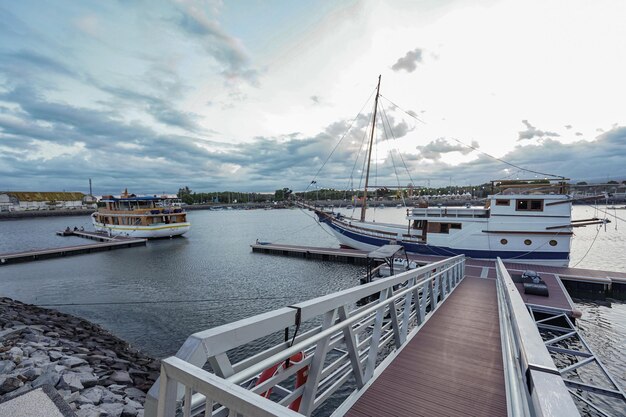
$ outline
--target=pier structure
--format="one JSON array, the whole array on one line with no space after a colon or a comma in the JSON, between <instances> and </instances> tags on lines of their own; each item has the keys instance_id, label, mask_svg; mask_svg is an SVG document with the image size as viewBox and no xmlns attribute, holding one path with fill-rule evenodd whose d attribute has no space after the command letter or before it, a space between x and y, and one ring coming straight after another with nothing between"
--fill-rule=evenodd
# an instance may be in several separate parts
<instances>
[{"instance_id":1,"label":"pier structure","mask_svg":"<svg viewBox=\"0 0 626 417\"><path fill-rule=\"evenodd\" d=\"M482 416L580 416L572 390L592 391L597 387L583 383L573 386L566 375L578 368L575 364L559 370L550 354L550 346L556 348L563 335L544 340L538 326L550 326L548 320L572 314L571 308L559 308L558 298L545 297L543 304L527 304L503 262L493 263L495 275L474 273L464 256L459 255L392 276L191 335L175 355L162 361L161 376L146 398L145 415L151 417L207 415L212 416L309 416L316 410L323 415L360 417L469 415ZM533 312L537 306L552 312L551 319L538 318ZM621 398L626 402L622 389L615 387L604 392ZM590 361L589 356L582 356L579 367Z\"/></svg>"},{"instance_id":2,"label":"pier structure","mask_svg":"<svg viewBox=\"0 0 626 417\"><path fill-rule=\"evenodd\" d=\"M61 236L76 236L87 239L99 241L99 243L69 246L46 249L39 249L13 253L0 254L0 266L18 263L28 262L46 259L91 253L102 251L134 247L139 246L146 246L147 239L120 237L122 236L111 237L106 234L102 233L83 231L60 231L56 233Z\"/></svg>"},{"instance_id":3,"label":"pier structure","mask_svg":"<svg viewBox=\"0 0 626 417\"><path fill-rule=\"evenodd\" d=\"M565 286L570 289L595 292L616 296L626 296L626 273L614 271L593 270L589 269L525 264L504 259L504 264L513 276L520 275L525 271L531 269L539 273L552 292L553 290L564 295L561 304L572 301L565 300L568 292L558 288ZM341 262L359 265L367 265L369 252L361 250L352 249L303 246L263 242L250 245L254 253L302 258L308 259ZM496 278L496 269L493 261L466 258L466 265L469 274L475 276ZM420 265L424 265L444 259L445 257L430 255L414 254L408 253L408 258Z\"/></svg>"}]
</instances>

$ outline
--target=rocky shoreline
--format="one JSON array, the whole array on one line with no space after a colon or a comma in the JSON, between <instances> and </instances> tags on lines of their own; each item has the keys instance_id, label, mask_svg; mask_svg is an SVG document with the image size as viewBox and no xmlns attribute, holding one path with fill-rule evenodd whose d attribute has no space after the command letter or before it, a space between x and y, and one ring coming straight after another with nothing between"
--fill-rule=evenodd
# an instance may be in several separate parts
<instances>
[{"instance_id":1,"label":"rocky shoreline","mask_svg":"<svg viewBox=\"0 0 626 417\"><path fill-rule=\"evenodd\" d=\"M127 343L100 327L80 318L53 310L26 304L7 298L0 298L0 403L42 385L53 386L79 417L142 417L146 393L159 375L159 361L134 349Z\"/></svg>"}]
</instances>

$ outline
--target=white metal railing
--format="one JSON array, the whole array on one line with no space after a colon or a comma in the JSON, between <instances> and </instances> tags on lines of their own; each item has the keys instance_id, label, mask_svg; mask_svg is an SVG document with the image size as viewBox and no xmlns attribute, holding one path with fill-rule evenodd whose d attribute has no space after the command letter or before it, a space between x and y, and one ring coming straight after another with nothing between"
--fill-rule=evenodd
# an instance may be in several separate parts
<instances>
[{"instance_id":1,"label":"white metal railing","mask_svg":"<svg viewBox=\"0 0 626 417\"><path fill-rule=\"evenodd\" d=\"M145 416L175 416L181 407L185 417L205 412L205 416L282 416L309 415L348 381L355 387L350 401L358 390L381 372L381 361L391 352L395 352L411 339L464 277L465 258L460 255L383 279L194 334L187 339L176 355L162 361L161 376L149 392L145 406ZM234 363L230 360L236 356L233 350L244 347L252 353ZM278 365L281 370L259 381L258 376L264 371ZM214 374L201 369L208 362ZM295 334L288 338L289 329L296 326ZM285 341L277 339L284 333ZM303 352L305 357L293 358ZM273 337L274 343L268 348L268 344ZM301 377L308 374L304 382Z\"/></svg>"},{"instance_id":2,"label":"white metal railing","mask_svg":"<svg viewBox=\"0 0 626 417\"><path fill-rule=\"evenodd\" d=\"M580 416L579 412L562 379L525 304L501 259L499 257L496 262L499 317L508 412L508 416L546 416L561 417Z\"/></svg>"}]
</instances>

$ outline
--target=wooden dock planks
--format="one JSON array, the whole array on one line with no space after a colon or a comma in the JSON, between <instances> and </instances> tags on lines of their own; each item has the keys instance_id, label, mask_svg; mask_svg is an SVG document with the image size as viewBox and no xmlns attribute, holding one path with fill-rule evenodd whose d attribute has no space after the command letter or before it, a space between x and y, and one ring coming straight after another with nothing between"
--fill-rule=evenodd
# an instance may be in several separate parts
<instances>
[{"instance_id":1,"label":"wooden dock planks","mask_svg":"<svg viewBox=\"0 0 626 417\"><path fill-rule=\"evenodd\" d=\"M479 278L466 277L435 314L357 401L345 416L352 417L374 417L397 416L405 417L424 416L505 416L507 412L495 280Z\"/></svg>"}]
</instances>

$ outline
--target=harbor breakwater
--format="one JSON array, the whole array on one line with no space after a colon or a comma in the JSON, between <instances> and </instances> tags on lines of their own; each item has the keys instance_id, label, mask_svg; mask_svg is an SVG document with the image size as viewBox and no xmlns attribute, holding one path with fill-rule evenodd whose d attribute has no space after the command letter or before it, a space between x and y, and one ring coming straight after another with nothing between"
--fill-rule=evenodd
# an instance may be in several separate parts
<instances>
[{"instance_id":1,"label":"harbor breakwater","mask_svg":"<svg viewBox=\"0 0 626 417\"><path fill-rule=\"evenodd\" d=\"M7 298L0 298L0 402L4 401L43 385L53 386L79 417L103 416L120 417L142 417L145 394L159 376L160 362L134 349L127 343L98 326L79 318L53 310L23 303Z\"/></svg>"}]
</instances>

